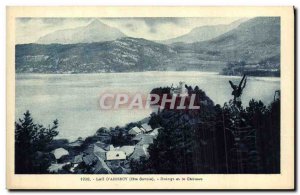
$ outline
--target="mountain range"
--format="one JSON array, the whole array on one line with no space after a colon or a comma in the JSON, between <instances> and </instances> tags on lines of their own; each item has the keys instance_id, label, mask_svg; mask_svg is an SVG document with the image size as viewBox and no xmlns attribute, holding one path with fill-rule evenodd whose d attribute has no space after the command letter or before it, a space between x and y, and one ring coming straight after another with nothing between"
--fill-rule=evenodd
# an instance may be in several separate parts
<instances>
[{"instance_id":1,"label":"mountain range","mask_svg":"<svg viewBox=\"0 0 300 195\"><path fill-rule=\"evenodd\" d=\"M162 41L160 42L166 44L178 43L182 42L183 43L190 43L204 41L212 39L229 31L237 27L238 25L247 20L248 19L240 19L229 24L221 25L210 25L197 27L192 29L189 33L170 39Z\"/></svg>"},{"instance_id":2,"label":"mountain range","mask_svg":"<svg viewBox=\"0 0 300 195\"><path fill-rule=\"evenodd\" d=\"M202 55L204 60L214 60L218 59L222 61L228 62L235 61L245 61L251 63L255 63L260 61L280 54L280 19L275 17L270 18L264 17L260 17L251 19L241 24L237 27L213 39L206 41L187 44L179 43L172 46L180 53L189 52L187 53L193 52Z\"/></svg>"},{"instance_id":3,"label":"mountain range","mask_svg":"<svg viewBox=\"0 0 300 195\"><path fill-rule=\"evenodd\" d=\"M163 64L174 56L175 52L171 47L143 39L125 37L113 41L73 44L50 44L48 45L34 44L16 45L16 72L23 72L54 73L79 73L102 72L117 72L140 71L155 70L162 69Z\"/></svg>"},{"instance_id":4,"label":"mountain range","mask_svg":"<svg viewBox=\"0 0 300 195\"><path fill-rule=\"evenodd\" d=\"M167 40L168 44L159 43L144 39L128 37L118 29L110 27L97 20L84 27L64 30L51 33L39 39L38 43L16 45L16 72L23 72L57 73L106 72L142 71L153 70L184 70L221 71L229 65L233 67L235 63L231 62L246 62L237 64L258 64L258 68L269 69L280 68L280 17L258 17L244 21L237 21L229 25L224 25L200 27L193 30L187 34L171 40ZM209 29L214 29L209 36Z\"/></svg>"}]
</instances>

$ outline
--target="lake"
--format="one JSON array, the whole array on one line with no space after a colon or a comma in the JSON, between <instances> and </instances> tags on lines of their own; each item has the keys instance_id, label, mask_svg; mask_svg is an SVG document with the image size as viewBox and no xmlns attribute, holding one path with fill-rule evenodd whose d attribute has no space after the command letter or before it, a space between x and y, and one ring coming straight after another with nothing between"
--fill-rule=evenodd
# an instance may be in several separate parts
<instances>
[{"instance_id":1,"label":"lake","mask_svg":"<svg viewBox=\"0 0 300 195\"><path fill-rule=\"evenodd\" d=\"M147 95L153 88L157 87L176 86L181 81L193 86L197 85L217 104L223 105L225 102L230 100L232 91L228 81L230 80L237 84L241 78L236 76L226 76L218 75L218 73L186 71L182 72L147 72L125 73L108 73L86 74L16 74L16 118L24 117L21 115L28 109L31 113L35 122L48 126L55 119L59 119L59 133L58 138L66 138L73 141L79 137L85 137L94 134L99 127L109 127L122 126L128 123L137 121L149 116L152 110L128 110L124 109L118 110L101 110L99 107L99 98L101 93L108 92L113 92L117 93L119 91L132 94L137 93L141 93ZM253 98L257 100L262 100L265 104L269 104L273 99L274 91L280 89L280 78L266 77L249 77L247 81L247 85L243 93L242 99L244 107Z\"/></svg>"}]
</instances>

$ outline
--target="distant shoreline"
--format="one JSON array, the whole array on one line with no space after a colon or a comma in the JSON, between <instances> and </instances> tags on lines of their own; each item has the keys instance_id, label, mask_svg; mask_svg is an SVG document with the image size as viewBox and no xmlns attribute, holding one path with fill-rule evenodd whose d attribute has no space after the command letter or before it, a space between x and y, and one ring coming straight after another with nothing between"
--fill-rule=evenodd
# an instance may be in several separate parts
<instances>
[{"instance_id":1,"label":"distant shoreline","mask_svg":"<svg viewBox=\"0 0 300 195\"><path fill-rule=\"evenodd\" d=\"M235 74L225 74L221 72L211 71L199 71L195 70L179 71L175 71L169 70L171 71L150 70L152 71L137 71L119 72L99 72L81 73L64 73L66 72L59 73L55 73L51 72L47 73L41 72L43 73L29 72L17 72L14 74L19 75L84 75L109 74L119 74L142 73L161 72L173 73L192 72L203 73L207 74L224 76L233 77L239 77L243 75ZM280 76L272 75L255 75L247 74L247 76L252 77L265 77L272 78L272 77L276 78L280 78Z\"/></svg>"}]
</instances>

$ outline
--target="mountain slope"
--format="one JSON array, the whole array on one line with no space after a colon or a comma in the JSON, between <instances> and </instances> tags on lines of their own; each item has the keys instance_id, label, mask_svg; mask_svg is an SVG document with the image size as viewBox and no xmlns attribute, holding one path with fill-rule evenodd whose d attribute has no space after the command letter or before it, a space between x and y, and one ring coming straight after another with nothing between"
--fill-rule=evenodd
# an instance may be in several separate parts
<instances>
[{"instance_id":1,"label":"mountain slope","mask_svg":"<svg viewBox=\"0 0 300 195\"><path fill-rule=\"evenodd\" d=\"M221 61L225 62L240 61L244 61L252 63L256 63L260 61L280 54L280 17L257 17L249 20L241 24L235 29L231 30L226 33L215 38L207 41L199 42L189 44L185 44L181 43L173 44L173 48L179 53L189 53L193 52L201 56L200 59L210 61Z\"/></svg>"},{"instance_id":2,"label":"mountain slope","mask_svg":"<svg viewBox=\"0 0 300 195\"><path fill-rule=\"evenodd\" d=\"M95 20L86 26L70 29L56 31L52 33L46 35L40 38L37 42L37 43L42 44L50 44L54 43L63 44L87 43L96 42L108 41L115 40L122 37L126 37L126 35L116 28L113 28L107 25L106 25L98 20Z\"/></svg>"},{"instance_id":3,"label":"mountain slope","mask_svg":"<svg viewBox=\"0 0 300 195\"><path fill-rule=\"evenodd\" d=\"M212 25L197 27L193 29L188 33L184 35L174 38L163 41L161 42L167 44L168 44L180 42L186 43L190 43L204 41L209 40L225 33L235 28L240 24L245 21L245 19L241 19L226 25Z\"/></svg>"},{"instance_id":4,"label":"mountain slope","mask_svg":"<svg viewBox=\"0 0 300 195\"><path fill-rule=\"evenodd\" d=\"M229 61L236 61L257 62L280 54L280 17L259 17L247 21L241 24L236 28L214 39L208 41L196 43L190 45L194 51L199 52L207 51L214 53L215 56L219 56L222 60Z\"/></svg>"},{"instance_id":5,"label":"mountain slope","mask_svg":"<svg viewBox=\"0 0 300 195\"><path fill-rule=\"evenodd\" d=\"M143 39L130 38L126 37L112 41L93 43L67 44L68 45L58 44L43 45L37 44L25 44L16 46L16 72L52 73L77 73L100 72L121 72L134 71L157 70L161 69L167 60L171 58L175 53L170 47Z\"/></svg>"}]
</instances>

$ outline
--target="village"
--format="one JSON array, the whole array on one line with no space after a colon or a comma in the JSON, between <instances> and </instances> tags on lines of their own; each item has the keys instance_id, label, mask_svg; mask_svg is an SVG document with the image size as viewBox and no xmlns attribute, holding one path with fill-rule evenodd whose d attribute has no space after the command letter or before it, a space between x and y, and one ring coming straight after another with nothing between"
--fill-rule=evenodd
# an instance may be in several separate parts
<instances>
[{"instance_id":1,"label":"village","mask_svg":"<svg viewBox=\"0 0 300 195\"><path fill-rule=\"evenodd\" d=\"M153 143L153 140L157 137L159 128L152 129L150 125L144 123L139 126L135 126L125 133L131 137L131 145L115 146L112 144L108 144L111 140L111 136L109 132L103 131L94 136L94 143L89 144L82 152L84 141L82 138L68 144L67 147L60 147L55 149L51 152L54 156L55 160L47 170L51 173L72 173L77 174L89 172L95 174L126 174L130 173L130 161L139 161L141 157L148 158L149 156L148 149L149 145Z\"/></svg>"},{"instance_id":2,"label":"village","mask_svg":"<svg viewBox=\"0 0 300 195\"><path fill-rule=\"evenodd\" d=\"M150 116L137 123L131 127L111 129L100 128L92 138L87 138L84 140L80 138L73 142L69 143L65 146L59 147L55 149L51 152L56 158L48 169L49 173L71 173L78 174L82 173L103 174L128 174L131 172L130 167L130 163L134 161L139 162L142 158L146 159L149 158L148 147L158 135L160 127L152 128L149 124ZM170 94L174 97L180 97L185 98L188 92L189 86L185 86L183 82L179 82L178 86L173 87L173 83L170 89ZM130 139L124 142L127 144L120 145L119 143L122 139L126 140L126 137ZM114 144L113 137L116 137L118 145ZM160 111L154 111L153 115Z\"/></svg>"}]
</instances>

